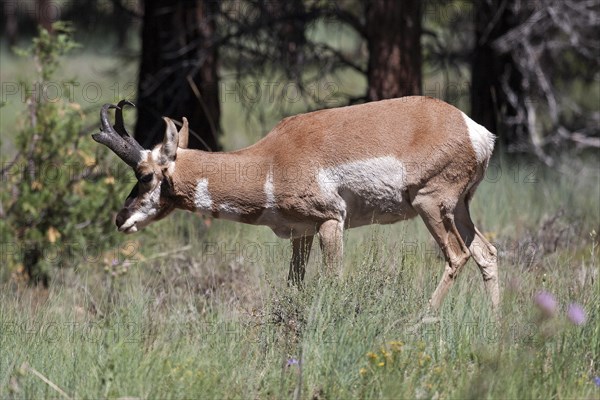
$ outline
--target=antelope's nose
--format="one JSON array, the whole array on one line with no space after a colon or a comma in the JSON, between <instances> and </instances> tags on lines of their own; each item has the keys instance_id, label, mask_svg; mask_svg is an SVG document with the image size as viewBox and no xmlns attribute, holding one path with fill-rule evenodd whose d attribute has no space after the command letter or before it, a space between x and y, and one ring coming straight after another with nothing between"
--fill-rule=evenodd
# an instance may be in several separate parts
<instances>
[{"instance_id":1,"label":"antelope's nose","mask_svg":"<svg viewBox=\"0 0 600 400\"><path fill-rule=\"evenodd\" d=\"M117 214L115 222L118 229L119 228L126 222L126 221L128 217L126 210L122 210Z\"/></svg>"}]
</instances>

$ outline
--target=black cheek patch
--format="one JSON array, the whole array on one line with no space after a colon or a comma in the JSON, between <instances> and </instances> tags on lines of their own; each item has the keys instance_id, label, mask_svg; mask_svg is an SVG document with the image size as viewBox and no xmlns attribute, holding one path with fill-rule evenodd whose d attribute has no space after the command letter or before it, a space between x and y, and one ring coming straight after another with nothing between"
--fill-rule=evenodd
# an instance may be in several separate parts
<instances>
[{"instance_id":1,"label":"black cheek patch","mask_svg":"<svg viewBox=\"0 0 600 400\"><path fill-rule=\"evenodd\" d=\"M127 200L138 197L139 191L139 183L136 183L135 185L127 197Z\"/></svg>"},{"instance_id":2,"label":"black cheek patch","mask_svg":"<svg viewBox=\"0 0 600 400\"><path fill-rule=\"evenodd\" d=\"M163 218L169 214L175 208L174 203L174 191L172 181L168 177L164 177L161 183L161 187L160 188L161 192L160 197L160 210L156 217L155 216L155 220L159 220Z\"/></svg>"},{"instance_id":3,"label":"black cheek patch","mask_svg":"<svg viewBox=\"0 0 600 400\"><path fill-rule=\"evenodd\" d=\"M171 198L174 196L174 192L172 182L166 177L164 177L161 183L161 189L160 187L161 193L161 198L164 199Z\"/></svg>"}]
</instances>

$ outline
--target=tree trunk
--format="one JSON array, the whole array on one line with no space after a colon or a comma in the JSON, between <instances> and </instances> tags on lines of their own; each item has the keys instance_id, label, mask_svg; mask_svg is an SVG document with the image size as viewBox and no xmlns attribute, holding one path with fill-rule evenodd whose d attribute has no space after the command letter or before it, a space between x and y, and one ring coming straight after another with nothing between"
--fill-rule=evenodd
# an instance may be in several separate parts
<instances>
[{"instance_id":1,"label":"tree trunk","mask_svg":"<svg viewBox=\"0 0 600 400\"><path fill-rule=\"evenodd\" d=\"M492 0L483 0L475 3L475 45L472 58L471 107L472 118L492 132L499 134L502 142L507 145L516 143L527 137L527 114L523 91L523 78L510 54L499 54L493 47L494 41L499 38L519 24L518 16L513 13L510 6L505 3L501 5Z\"/></svg>"},{"instance_id":2,"label":"tree trunk","mask_svg":"<svg viewBox=\"0 0 600 400\"><path fill-rule=\"evenodd\" d=\"M369 54L367 77L368 82L367 99L372 101L409 95L416 95L421 93L421 60L422 62L420 41L421 33L421 2L417 0L373 0L368 3L366 15L366 31Z\"/></svg>"},{"instance_id":3,"label":"tree trunk","mask_svg":"<svg viewBox=\"0 0 600 400\"><path fill-rule=\"evenodd\" d=\"M48 0L38 0L37 3L35 12L36 12L37 23L49 32L52 32L52 23L56 20L55 9L56 5Z\"/></svg>"},{"instance_id":4,"label":"tree trunk","mask_svg":"<svg viewBox=\"0 0 600 400\"><path fill-rule=\"evenodd\" d=\"M7 40L9 48L11 49L17 44L18 36L18 26L17 7L17 3L12 1L3 1L2 7L3 7L5 29L5 33Z\"/></svg>"},{"instance_id":5,"label":"tree trunk","mask_svg":"<svg viewBox=\"0 0 600 400\"><path fill-rule=\"evenodd\" d=\"M220 128L220 110L217 67L217 50L211 43L215 34L215 16L219 2L208 0L184 1L160 0L145 0L142 34L142 53L138 87L138 119L135 132L136 139L145 147L150 147L160 142L163 138L165 127L161 117L166 116L180 121L183 116L188 118L190 125L189 147L210 150L219 150L218 139Z\"/></svg>"}]
</instances>

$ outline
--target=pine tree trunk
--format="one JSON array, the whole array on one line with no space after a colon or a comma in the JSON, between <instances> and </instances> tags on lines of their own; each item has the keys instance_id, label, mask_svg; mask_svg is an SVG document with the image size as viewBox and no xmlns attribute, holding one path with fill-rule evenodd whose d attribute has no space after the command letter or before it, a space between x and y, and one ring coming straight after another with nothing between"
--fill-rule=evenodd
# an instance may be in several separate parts
<instances>
[{"instance_id":1,"label":"pine tree trunk","mask_svg":"<svg viewBox=\"0 0 600 400\"><path fill-rule=\"evenodd\" d=\"M180 121L183 116L188 118L190 125L189 147L194 148L215 150L219 149L218 140L220 129L220 106L218 94L217 51L211 44L215 31L214 17L219 3L208 0L177 2L170 0L145 0L142 34L142 53L138 89L138 119L135 132L136 139L146 148L162 141L165 127L161 117L166 116Z\"/></svg>"},{"instance_id":2,"label":"pine tree trunk","mask_svg":"<svg viewBox=\"0 0 600 400\"><path fill-rule=\"evenodd\" d=\"M472 118L492 132L500 135L501 141L505 144L515 143L527 137L526 112L523 95L523 78L510 54L499 54L493 47L494 41L518 25L518 16L513 14L508 4L503 6L492 0L484 0L475 3L475 46L472 59L471 108Z\"/></svg>"},{"instance_id":3,"label":"pine tree trunk","mask_svg":"<svg viewBox=\"0 0 600 400\"><path fill-rule=\"evenodd\" d=\"M421 93L421 65L422 61L420 40L421 34L421 2L417 0L373 0L368 3L366 16L367 20L366 29L369 52L369 57L367 77L368 81L367 99L371 101L408 95L416 95Z\"/></svg>"}]
</instances>

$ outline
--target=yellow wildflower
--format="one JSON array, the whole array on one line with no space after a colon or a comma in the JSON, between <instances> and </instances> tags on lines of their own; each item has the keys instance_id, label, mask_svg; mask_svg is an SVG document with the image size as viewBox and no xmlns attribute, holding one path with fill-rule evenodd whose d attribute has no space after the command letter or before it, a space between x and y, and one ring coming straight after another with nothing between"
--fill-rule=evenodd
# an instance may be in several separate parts
<instances>
[{"instance_id":1,"label":"yellow wildflower","mask_svg":"<svg viewBox=\"0 0 600 400\"><path fill-rule=\"evenodd\" d=\"M401 352L403 347L404 343L400 341L392 341L388 343L390 348L393 352Z\"/></svg>"},{"instance_id":2,"label":"yellow wildflower","mask_svg":"<svg viewBox=\"0 0 600 400\"><path fill-rule=\"evenodd\" d=\"M377 361L379 357L378 355L372 352L368 352L367 355L368 358L373 362Z\"/></svg>"},{"instance_id":3,"label":"yellow wildflower","mask_svg":"<svg viewBox=\"0 0 600 400\"><path fill-rule=\"evenodd\" d=\"M381 352L382 356L387 360L390 361L392 360L391 353L387 351L383 348L382 347Z\"/></svg>"},{"instance_id":4,"label":"yellow wildflower","mask_svg":"<svg viewBox=\"0 0 600 400\"><path fill-rule=\"evenodd\" d=\"M55 243L61 236L60 232L55 228L54 227L50 227L47 232L47 236L50 243Z\"/></svg>"},{"instance_id":5,"label":"yellow wildflower","mask_svg":"<svg viewBox=\"0 0 600 400\"><path fill-rule=\"evenodd\" d=\"M419 355L419 361L418 359L419 366L423 366L431 361L431 357L423 352L422 351Z\"/></svg>"}]
</instances>

